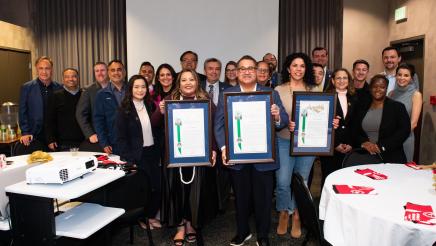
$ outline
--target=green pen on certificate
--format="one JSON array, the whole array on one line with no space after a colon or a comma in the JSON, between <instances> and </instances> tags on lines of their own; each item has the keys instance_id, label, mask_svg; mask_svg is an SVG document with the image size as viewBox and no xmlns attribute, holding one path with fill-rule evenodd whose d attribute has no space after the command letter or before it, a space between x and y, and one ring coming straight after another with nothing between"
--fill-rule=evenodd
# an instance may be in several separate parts
<instances>
[{"instance_id":1,"label":"green pen on certificate","mask_svg":"<svg viewBox=\"0 0 436 246\"><path fill-rule=\"evenodd\" d=\"M177 130L177 138L178 142L177 145L179 153L181 154L182 150L181 136L180 134L182 122L180 119L176 119L175 123Z\"/></svg>"},{"instance_id":2,"label":"green pen on certificate","mask_svg":"<svg viewBox=\"0 0 436 246\"><path fill-rule=\"evenodd\" d=\"M237 134L238 136L237 141L239 149L242 150L242 146L241 129L240 122L242 119L242 114L240 113L236 113L235 117L237 124Z\"/></svg>"}]
</instances>

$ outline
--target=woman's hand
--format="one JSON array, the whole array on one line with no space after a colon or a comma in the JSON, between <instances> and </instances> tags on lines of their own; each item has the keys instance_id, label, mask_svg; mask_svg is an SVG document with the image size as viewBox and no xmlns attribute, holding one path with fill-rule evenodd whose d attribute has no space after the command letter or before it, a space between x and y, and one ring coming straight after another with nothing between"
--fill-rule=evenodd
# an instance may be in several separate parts
<instances>
[{"instance_id":1,"label":"woman's hand","mask_svg":"<svg viewBox=\"0 0 436 246\"><path fill-rule=\"evenodd\" d=\"M363 148L368 151L371 155L373 155L377 154L381 152L377 144L367 141L368 142L364 142L361 146Z\"/></svg>"},{"instance_id":2,"label":"woman's hand","mask_svg":"<svg viewBox=\"0 0 436 246\"><path fill-rule=\"evenodd\" d=\"M295 122L291 121L290 120L289 127L290 132L294 132L295 128L295 124L296 126Z\"/></svg>"},{"instance_id":3,"label":"woman's hand","mask_svg":"<svg viewBox=\"0 0 436 246\"><path fill-rule=\"evenodd\" d=\"M337 151L341 153L345 154L351 151L352 149L353 148L349 145L345 144L340 144L334 149Z\"/></svg>"},{"instance_id":4,"label":"woman's hand","mask_svg":"<svg viewBox=\"0 0 436 246\"><path fill-rule=\"evenodd\" d=\"M333 120L333 125L334 129L337 129L339 126L339 122L341 118L340 116L336 116Z\"/></svg>"},{"instance_id":5,"label":"woman's hand","mask_svg":"<svg viewBox=\"0 0 436 246\"><path fill-rule=\"evenodd\" d=\"M161 114L164 114L165 112L165 102L163 99L161 102L160 100L159 107Z\"/></svg>"}]
</instances>

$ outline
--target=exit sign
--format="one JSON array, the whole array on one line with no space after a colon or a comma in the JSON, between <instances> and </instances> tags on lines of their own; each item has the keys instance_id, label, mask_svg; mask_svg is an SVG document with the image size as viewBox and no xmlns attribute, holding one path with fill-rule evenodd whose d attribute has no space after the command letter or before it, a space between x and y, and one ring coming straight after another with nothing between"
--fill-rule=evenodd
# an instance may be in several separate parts
<instances>
[{"instance_id":1,"label":"exit sign","mask_svg":"<svg viewBox=\"0 0 436 246\"><path fill-rule=\"evenodd\" d=\"M398 8L395 10L395 21L397 22L406 21L407 19L407 9L405 5L404 7Z\"/></svg>"}]
</instances>

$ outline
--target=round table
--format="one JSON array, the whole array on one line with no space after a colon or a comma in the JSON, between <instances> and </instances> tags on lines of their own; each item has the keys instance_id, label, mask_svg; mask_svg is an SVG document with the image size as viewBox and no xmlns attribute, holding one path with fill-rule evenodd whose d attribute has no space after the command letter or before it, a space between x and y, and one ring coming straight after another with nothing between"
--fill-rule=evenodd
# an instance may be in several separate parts
<instances>
[{"instance_id":1,"label":"round table","mask_svg":"<svg viewBox=\"0 0 436 246\"><path fill-rule=\"evenodd\" d=\"M407 202L423 205L431 205L436 213L436 192L432 185L432 170L415 170L402 164L378 164L349 167L336 171L327 177L322 192L319 208L319 218L324 221L324 236L327 241L336 246L345 245L379 245L410 245L416 246L433 245L436 241L436 226L417 224L404 220L405 206ZM374 187L378 195L346 194L336 194L331 186L340 184ZM387 180L374 180L354 172L354 170L368 168L388 176Z\"/></svg>"}]
</instances>

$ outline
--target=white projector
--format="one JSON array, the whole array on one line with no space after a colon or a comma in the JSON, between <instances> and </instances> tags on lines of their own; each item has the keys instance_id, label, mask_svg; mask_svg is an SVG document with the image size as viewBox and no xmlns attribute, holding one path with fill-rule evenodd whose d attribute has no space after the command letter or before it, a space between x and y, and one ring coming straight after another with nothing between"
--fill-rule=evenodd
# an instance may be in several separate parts
<instances>
[{"instance_id":1,"label":"white projector","mask_svg":"<svg viewBox=\"0 0 436 246\"><path fill-rule=\"evenodd\" d=\"M93 155L88 157L71 157L54 160L34 167L32 167L26 170L26 182L29 184L62 184L68 181L70 181L82 176L87 173L95 170L98 164L97 160Z\"/></svg>"}]
</instances>

